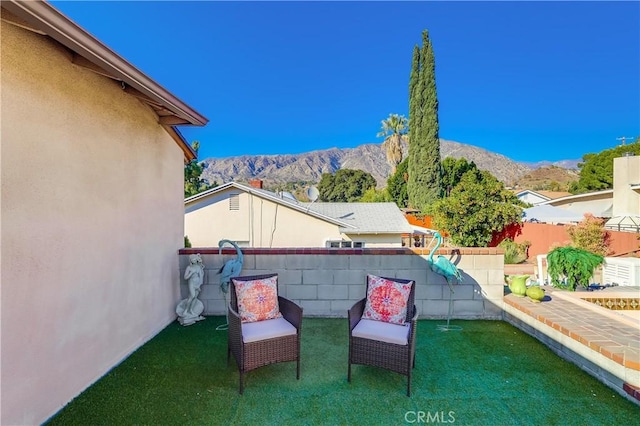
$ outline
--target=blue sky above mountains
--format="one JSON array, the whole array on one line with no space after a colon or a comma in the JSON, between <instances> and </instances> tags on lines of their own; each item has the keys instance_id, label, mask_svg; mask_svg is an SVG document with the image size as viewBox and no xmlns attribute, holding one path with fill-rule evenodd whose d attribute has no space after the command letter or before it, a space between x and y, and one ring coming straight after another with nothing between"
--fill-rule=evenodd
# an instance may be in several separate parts
<instances>
[{"instance_id":1,"label":"blue sky above mountains","mask_svg":"<svg viewBox=\"0 0 640 426\"><path fill-rule=\"evenodd\" d=\"M434 48L439 102L440 137L481 147L519 161L575 159L619 144L618 136L634 137L640 135L640 4L636 2L225 2L195 1L53 2L55 7L158 82L211 120L205 128L180 127L187 140L201 142L200 158L258 154L298 153L334 147L345 148L378 141L379 122L391 113L408 114L408 81L413 47L421 42L421 31L428 28Z\"/></svg>"}]
</instances>

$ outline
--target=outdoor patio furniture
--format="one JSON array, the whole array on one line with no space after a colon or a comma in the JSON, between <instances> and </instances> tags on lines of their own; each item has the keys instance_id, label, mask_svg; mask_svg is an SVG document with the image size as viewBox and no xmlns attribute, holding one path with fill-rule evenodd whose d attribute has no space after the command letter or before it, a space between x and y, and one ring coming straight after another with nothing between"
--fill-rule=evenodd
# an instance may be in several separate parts
<instances>
[{"instance_id":1,"label":"outdoor patio furniture","mask_svg":"<svg viewBox=\"0 0 640 426\"><path fill-rule=\"evenodd\" d=\"M228 344L227 363L232 353L239 368L239 392L243 395L245 374L250 371L269 364L293 361L297 362L296 379L300 379L300 341L302 317L302 308L293 302L279 295L277 290L278 274L234 277L230 282L230 301L228 309Z\"/></svg>"},{"instance_id":2,"label":"outdoor patio furniture","mask_svg":"<svg viewBox=\"0 0 640 426\"><path fill-rule=\"evenodd\" d=\"M412 369L415 365L415 342L417 315L417 310L414 304L415 292L415 282L411 280L394 278L379 277L372 275L367 275L366 282L366 297L359 301L348 311L349 331L349 354L348 381L351 382L352 364L368 365L383 368L407 376L407 396L411 396L411 381ZM401 309L403 305L405 310Z\"/></svg>"}]
</instances>

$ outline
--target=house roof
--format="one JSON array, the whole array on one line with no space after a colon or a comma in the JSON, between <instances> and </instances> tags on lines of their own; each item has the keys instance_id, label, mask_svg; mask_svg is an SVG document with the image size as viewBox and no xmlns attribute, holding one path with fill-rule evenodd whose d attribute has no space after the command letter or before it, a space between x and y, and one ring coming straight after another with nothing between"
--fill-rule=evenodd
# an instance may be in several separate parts
<instances>
[{"instance_id":1,"label":"house roof","mask_svg":"<svg viewBox=\"0 0 640 426\"><path fill-rule=\"evenodd\" d=\"M305 203L309 208L327 216L329 216L351 224L354 229L340 229L341 232L352 234L367 234L412 233L413 229L395 203L391 202L381 203L367 203L353 202L349 203L341 202L318 202L314 203Z\"/></svg>"},{"instance_id":2,"label":"house roof","mask_svg":"<svg viewBox=\"0 0 640 426\"><path fill-rule=\"evenodd\" d=\"M185 199L185 207L194 203L225 191L230 188L234 188L263 198L317 218L324 221L334 224L342 228L349 229L354 228L351 224L323 214L313 210L308 209L306 205L290 199L282 197L273 192L262 189L256 188L235 182L229 182Z\"/></svg>"},{"instance_id":3,"label":"house roof","mask_svg":"<svg viewBox=\"0 0 640 426\"><path fill-rule=\"evenodd\" d=\"M549 199L555 199L563 197L573 195L569 192L565 191L538 191L538 195L539 194Z\"/></svg>"},{"instance_id":4,"label":"house roof","mask_svg":"<svg viewBox=\"0 0 640 426\"><path fill-rule=\"evenodd\" d=\"M523 221L528 222L558 223L562 224L571 223L576 223L582 221L584 217L582 214L574 212L571 210L549 205L539 205L534 207L523 209Z\"/></svg>"},{"instance_id":5,"label":"house roof","mask_svg":"<svg viewBox=\"0 0 640 426\"><path fill-rule=\"evenodd\" d=\"M522 190L514 191L518 197L523 196L521 195L529 194L537 196L545 200L555 199L573 195L569 192L563 191L547 191L543 190L537 191L530 189L524 189Z\"/></svg>"},{"instance_id":6,"label":"house roof","mask_svg":"<svg viewBox=\"0 0 640 426\"><path fill-rule=\"evenodd\" d=\"M34 32L50 37L70 50L73 63L118 82L124 91L140 100L154 110L158 116L158 121L182 149L186 160L195 159L195 153L174 125L191 125L204 126L209 120L190 107L116 53L47 2L41 1L27 1L3 0L1 4L2 8L2 20Z\"/></svg>"},{"instance_id":7,"label":"house roof","mask_svg":"<svg viewBox=\"0 0 640 426\"><path fill-rule=\"evenodd\" d=\"M526 189L524 190L517 191L515 195L518 197L520 197L524 195L529 194L536 196L544 200L548 200L551 198L539 192L530 189Z\"/></svg>"},{"instance_id":8,"label":"house roof","mask_svg":"<svg viewBox=\"0 0 640 426\"><path fill-rule=\"evenodd\" d=\"M569 210L574 213L581 214L590 213L597 217L611 217L613 205L613 189L605 190L568 196L550 200L541 203L541 205L551 205Z\"/></svg>"},{"instance_id":9,"label":"house roof","mask_svg":"<svg viewBox=\"0 0 640 426\"><path fill-rule=\"evenodd\" d=\"M234 188L269 200L322 220L339 226L340 232L351 234L368 234L411 233L412 229L402 213L395 203L327 203L323 202L303 203L279 195L270 191L249 186L235 182L230 182L185 199L185 207L194 203L222 192L230 188Z\"/></svg>"}]
</instances>

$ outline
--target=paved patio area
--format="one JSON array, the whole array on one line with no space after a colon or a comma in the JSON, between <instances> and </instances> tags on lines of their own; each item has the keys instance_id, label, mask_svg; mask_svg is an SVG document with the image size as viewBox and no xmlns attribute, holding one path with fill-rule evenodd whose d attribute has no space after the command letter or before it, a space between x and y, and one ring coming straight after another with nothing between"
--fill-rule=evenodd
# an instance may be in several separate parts
<instances>
[{"instance_id":1,"label":"paved patio area","mask_svg":"<svg viewBox=\"0 0 640 426\"><path fill-rule=\"evenodd\" d=\"M505 320L526 331L545 343L560 356L573 362L611 386L626 394L635 402L640 403L640 323L638 319L639 310L618 311L606 309L584 298L593 298L603 302L618 300L636 301L640 300L640 287L614 287L588 292L566 292L545 285L546 298L542 303L533 303L527 298L518 297L512 294L505 294Z\"/></svg>"}]
</instances>

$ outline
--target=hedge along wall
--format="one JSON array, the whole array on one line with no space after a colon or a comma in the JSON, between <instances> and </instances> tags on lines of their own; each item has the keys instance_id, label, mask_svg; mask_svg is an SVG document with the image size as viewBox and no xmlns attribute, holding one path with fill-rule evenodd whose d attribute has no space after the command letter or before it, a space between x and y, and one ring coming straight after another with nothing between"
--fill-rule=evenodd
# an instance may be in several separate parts
<instances>
[{"instance_id":1,"label":"hedge along wall","mask_svg":"<svg viewBox=\"0 0 640 426\"><path fill-rule=\"evenodd\" d=\"M416 283L416 305L421 318L446 318L448 312L450 292L444 277L431 271L427 261L429 252L424 249L328 249L321 248L286 249L245 248L243 268L240 275L253 275L269 273L279 273L279 291L281 295L302 305L306 317L346 317L348 309L357 301L365 296L365 285L366 273L387 277L413 279ZM436 255L440 254L452 260L462 272L464 282L455 285L452 300L452 318L465 319L502 319L504 284L504 251L496 248L473 248L451 249L438 249ZM204 303L205 309L204 315L224 315L226 310L218 272L225 262L236 257L235 249L225 248L220 256L217 248L192 248L179 250L180 284L182 298L189 297L184 272L189 262L189 254L201 253L205 267L205 279L199 298Z\"/></svg>"}]
</instances>

